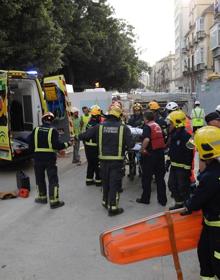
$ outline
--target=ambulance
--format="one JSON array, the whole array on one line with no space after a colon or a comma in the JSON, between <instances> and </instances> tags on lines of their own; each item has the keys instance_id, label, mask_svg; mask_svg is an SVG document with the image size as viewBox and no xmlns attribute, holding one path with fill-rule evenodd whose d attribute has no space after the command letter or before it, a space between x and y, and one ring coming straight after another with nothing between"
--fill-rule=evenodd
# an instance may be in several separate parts
<instances>
[{"instance_id":1,"label":"ambulance","mask_svg":"<svg viewBox=\"0 0 220 280\"><path fill-rule=\"evenodd\" d=\"M73 135L73 125L71 115L71 104L68 97L65 80L63 75L48 77L44 78L41 83L37 77L37 73L33 71L28 72L20 71L10 71L0 70L0 161L14 161L21 159L29 158L31 156L28 145L28 137L35 127L41 125L41 118L44 113L48 111L52 112L55 116L54 126L58 129L61 141L68 141Z\"/></svg>"}]
</instances>

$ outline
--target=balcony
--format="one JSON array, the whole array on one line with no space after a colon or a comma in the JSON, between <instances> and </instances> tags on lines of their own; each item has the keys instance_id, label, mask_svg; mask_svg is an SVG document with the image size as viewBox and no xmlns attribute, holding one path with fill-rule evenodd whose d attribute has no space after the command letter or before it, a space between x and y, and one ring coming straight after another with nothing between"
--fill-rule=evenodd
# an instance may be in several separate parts
<instances>
[{"instance_id":1,"label":"balcony","mask_svg":"<svg viewBox=\"0 0 220 280\"><path fill-rule=\"evenodd\" d=\"M190 50L185 46L183 48L182 46L181 52L182 50L182 54L188 54L186 53Z\"/></svg>"},{"instance_id":2,"label":"balcony","mask_svg":"<svg viewBox=\"0 0 220 280\"><path fill-rule=\"evenodd\" d=\"M218 58L220 55L220 22L216 22L216 24L211 28L210 33L210 48L212 51L213 52L213 56L214 58Z\"/></svg>"},{"instance_id":3,"label":"balcony","mask_svg":"<svg viewBox=\"0 0 220 280\"><path fill-rule=\"evenodd\" d=\"M203 31L198 31L196 34L197 39L200 40L204 38L205 38L205 32Z\"/></svg>"},{"instance_id":4,"label":"balcony","mask_svg":"<svg viewBox=\"0 0 220 280\"><path fill-rule=\"evenodd\" d=\"M196 65L196 71L204 71L206 68L205 63L200 63Z\"/></svg>"},{"instance_id":5,"label":"balcony","mask_svg":"<svg viewBox=\"0 0 220 280\"><path fill-rule=\"evenodd\" d=\"M197 44L198 42L198 38L196 34L193 38L193 44Z\"/></svg>"}]
</instances>

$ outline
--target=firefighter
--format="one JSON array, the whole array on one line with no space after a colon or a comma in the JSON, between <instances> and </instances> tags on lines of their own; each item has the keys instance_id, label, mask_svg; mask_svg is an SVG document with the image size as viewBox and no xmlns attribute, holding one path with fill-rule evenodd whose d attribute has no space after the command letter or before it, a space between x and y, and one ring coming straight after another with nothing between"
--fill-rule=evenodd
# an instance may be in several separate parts
<instances>
[{"instance_id":1,"label":"firefighter","mask_svg":"<svg viewBox=\"0 0 220 280\"><path fill-rule=\"evenodd\" d=\"M101 186L100 169L99 165L98 150L96 139L96 137L94 137L89 140L84 142L85 146L85 152L88 164L87 167L87 171L86 184L87 186L95 184L97 186ZM101 110L99 106L95 105L91 107L90 115L91 114L90 120L88 124L87 125L87 129L93 127L101 122ZM94 174L95 176L95 181L94 178Z\"/></svg>"},{"instance_id":2,"label":"firefighter","mask_svg":"<svg viewBox=\"0 0 220 280\"><path fill-rule=\"evenodd\" d=\"M57 170L56 161L57 157L56 154L56 150L62 150L72 145L72 141L61 143L59 140L59 135L57 130L51 126L54 119L54 115L50 112L46 112L42 117L42 121L43 125L34 129L29 138L29 142L31 151L33 151L34 161L34 168L36 180L38 195L35 199L36 203L47 204L47 191L45 177L45 171L47 172L49 184L49 196L50 208L52 209L64 206L64 202L59 200L59 187Z\"/></svg>"},{"instance_id":3,"label":"firefighter","mask_svg":"<svg viewBox=\"0 0 220 280\"><path fill-rule=\"evenodd\" d=\"M214 126L220 128L220 114L216 111L214 112L212 112L208 114L205 116L205 120L207 124L207 125Z\"/></svg>"},{"instance_id":4,"label":"firefighter","mask_svg":"<svg viewBox=\"0 0 220 280\"><path fill-rule=\"evenodd\" d=\"M215 279L216 275L220 280L220 164L219 160L220 156L220 129L212 126L207 126L197 130L194 139L194 143L202 160L206 162L206 168L198 177L199 185L193 197L185 202L186 210L184 214L189 214L193 211L202 210L204 219L203 220L203 227L198 245L198 249L197 251L200 264L200 273L201 279Z\"/></svg>"},{"instance_id":5,"label":"firefighter","mask_svg":"<svg viewBox=\"0 0 220 280\"><path fill-rule=\"evenodd\" d=\"M132 108L133 110L133 115L131 115L130 119L128 121L128 125L132 126L133 127L137 127L142 128L144 123L143 116L143 112L142 112L143 110L142 105L139 103L135 103Z\"/></svg>"},{"instance_id":6,"label":"firefighter","mask_svg":"<svg viewBox=\"0 0 220 280\"><path fill-rule=\"evenodd\" d=\"M125 151L126 148L132 148L134 145L132 138L130 129L126 125L122 124L120 119L121 117L122 111L120 107L116 105L109 108L107 120L105 122L87 130L86 132L80 135L80 139L87 141L96 137L98 145L100 163L102 183L103 189L103 199L102 204L108 211L109 216L114 216L123 213L123 208L119 208L119 192L123 175L123 163Z\"/></svg>"},{"instance_id":7,"label":"firefighter","mask_svg":"<svg viewBox=\"0 0 220 280\"><path fill-rule=\"evenodd\" d=\"M204 109L200 107L200 103L197 99L194 104L194 107L191 113L191 114L190 118L191 116L192 122L193 131L195 134L195 131L199 128L203 127L204 125L204 120L205 114Z\"/></svg>"},{"instance_id":8,"label":"firefighter","mask_svg":"<svg viewBox=\"0 0 220 280\"><path fill-rule=\"evenodd\" d=\"M214 126L220 128L220 116L218 112L217 111L209 113L205 116L205 120L207 124L207 125L212 126ZM200 159L199 162L199 172L205 171L204 170L206 166L206 165L205 161L204 161Z\"/></svg>"},{"instance_id":9,"label":"firefighter","mask_svg":"<svg viewBox=\"0 0 220 280\"><path fill-rule=\"evenodd\" d=\"M167 139L167 134L168 136L167 129L167 122L166 122L164 117L161 115L160 110L161 107L160 106L157 101L152 101L148 103L148 109L152 111L154 115L154 119L155 121L161 128L165 139Z\"/></svg>"},{"instance_id":10,"label":"firefighter","mask_svg":"<svg viewBox=\"0 0 220 280\"><path fill-rule=\"evenodd\" d=\"M164 178L165 174L165 163L164 152L165 144L163 135L161 127L156 123L154 119L154 115L152 111L147 111L144 116L145 125L143 129L143 141L141 150L142 158L142 186L143 190L141 198L137 198L136 202L146 204L150 204L151 190L151 184L153 173L155 177L157 188L157 199L159 203L163 206L165 206L167 202L166 191L166 186Z\"/></svg>"},{"instance_id":11,"label":"firefighter","mask_svg":"<svg viewBox=\"0 0 220 280\"><path fill-rule=\"evenodd\" d=\"M190 188L191 192L195 192L194 191L196 187L196 182L194 168L194 155L193 157L192 166L191 170L190 183ZM168 114L174 111L180 110L179 105L175 102L168 102L166 106L166 110L168 113ZM185 130L191 135L193 134L192 125L191 127L191 122L190 118L186 115ZM167 141L167 146L169 146L169 141L170 143L169 135ZM169 167L169 162L168 160L168 165L166 169L170 168ZM195 156L195 152L194 150L194 154Z\"/></svg>"},{"instance_id":12,"label":"firefighter","mask_svg":"<svg viewBox=\"0 0 220 280\"><path fill-rule=\"evenodd\" d=\"M171 165L168 182L168 186L171 192L171 196L175 199L175 205L169 208L171 210L177 209L182 207L185 200L189 198L190 190L190 180L191 170L193 158L193 150L188 149L186 145L191 137L191 135L185 130L186 116L184 112L180 110L173 112L169 114L167 118L170 122L170 134L169 155L170 159L168 160Z\"/></svg>"}]
</instances>

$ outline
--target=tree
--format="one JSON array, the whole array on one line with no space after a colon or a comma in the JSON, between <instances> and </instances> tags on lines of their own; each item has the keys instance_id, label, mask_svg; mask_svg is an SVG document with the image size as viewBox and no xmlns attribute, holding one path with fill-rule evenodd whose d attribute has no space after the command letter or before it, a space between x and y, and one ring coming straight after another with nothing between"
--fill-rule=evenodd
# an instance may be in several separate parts
<instances>
[{"instance_id":1,"label":"tree","mask_svg":"<svg viewBox=\"0 0 220 280\"><path fill-rule=\"evenodd\" d=\"M79 0L75 2L75 12L73 18L71 34L72 39L70 44L67 48L65 61L68 61L64 68L69 77L69 79L76 87L93 87L96 80L99 81L101 85L107 88L127 88L137 83L138 76L137 67L138 59L133 45L134 41L133 27L128 25L124 22L113 17L113 9L103 0L99 1L99 3L94 3L90 0Z\"/></svg>"},{"instance_id":2,"label":"tree","mask_svg":"<svg viewBox=\"0 0 220 280\"><path fill-rule=\"evenodd\" d=\"M62 58L63 54L62 52L65 46L61 41L62 39L62 29L53 19L53 4L52 0L34 0L36 1L28 0L25 1L21 0L11 0L13 1L0 0L1 9L5 12L1 14L0 23L1 46L0 50L1 62L1 68L14 69L21 69L26 70L32 68L40 70L44 75L57 70L62 66Z\"/></svg>"}]
</instances>

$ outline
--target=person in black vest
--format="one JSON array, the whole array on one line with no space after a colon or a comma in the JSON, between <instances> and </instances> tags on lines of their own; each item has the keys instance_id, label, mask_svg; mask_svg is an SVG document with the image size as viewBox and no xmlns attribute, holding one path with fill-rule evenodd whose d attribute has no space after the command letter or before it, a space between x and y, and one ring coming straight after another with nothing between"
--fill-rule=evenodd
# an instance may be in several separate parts
<instances>
[{"instance_id":1,"label":"person in black vest","mask_svg":"<svg viewBox=\"0 0 220 280\"><path fill-rule=\"evenodd\" d=\"M88 164L87 166L87 170L86 183L87 186L95 184L98 187L102 185L101 179L100 176L100 170L98 154L98 146L96 142L96 137L94 137L94 138L84 142L85 148L85 152ZM91 109L90 114L91 116L89 121L86 127L86 130L90 128L95 126L101 122L101 109L98 105L94 105ZM95 179L94 177L95 174Z\"/></svg>"},{"instance_id":2,"label":"person in black vest","mask_svg":"<svg viewBox=\"0 0 220 280\"><path fill-rule=\"evenodd\" d=\"M49 194L50 208L52 209L64 206L64 202L59 200L59 187L57 169L56 162L57 158L56 151L62 150L72 145L73 143L72 141L61 143L59 140L59 135L57 130L51 126L54 119L54 115L50 112L46 112L42 117L42 121L43 125L34 129L29 137L29 142L30 148L33 153L34 161L34 168L36 180L38 195L35 200L36 203L47 204L47 190L45 178L45 171L47 172L49 184Z\"/></svg>"},{"instance_id":3,"label":"person in black vest","mask_svg":"<svg viewBox=\"0 0 220 280\"><path fill-rule=\"evenodd\" d=\"M173 206L169 207L169 210L174 210L183 207L184 202L189 198L190 192L190 180L191 172L193 157L193 151L186 146L192 136L187 132L185 128L186 122L186 116L184 112L180 110L171 112L166 119L170 122L170 134L169 153L169 157L167 165L167 172L168 170L168 166L171 165L168 182L168 187L175 202Z\"/></svg>"},{"instance_id":4,"label":"person in black vest","mask_svg":"<svg viewBox=\"0 0 220 280\"><path fill-rule=\"evenodd\" d=\"M122 113L122 109L118 106L113 104L109 109L108 114L107 120L105 122L87 130L87 131L79 136L81 140L85 140L86 141L96 136L98 146L100 163L102 183L103 189L103 200L102 204L108 211L109 216L114 216L123 213L123 208L119 208L119 192L121 185L123 174L123 163L125 151L126 148L132 148L134 145L130 129L126 125L122 124L120 118Z\"/></svg>"},{"instance_id":5,"label":"person in black vest","mask_svg":"<svg viewBox=\"0 0 220 280\"><path fill-rule=\"evenodd\" d=\"M142 128L144 124L143 115L142 111L143 109L141 104L139 103L135 103L132 108L133 110L133 116L132 114L128 121L128 125L132 126L133 127L137 127Z\"/></svg>"},{"instance_id":6,"label":"person in black vest","mask_svg":"<svg viewBox=\"0 0 220 280\"><path fill-rule=\"evenodd\" d=\"M142 186L143 190L141 198L137 198L136 202L146 204L150 204L151 190L151 185L152 177L154 174L157 186L157 199L159 203L163 206L165 206L167 202L166 190L166 186L164 178L165 174L165 162L164 151L165 145L163 133L161 127L155 122L154 118L154 114L151 110L144 113L144 118L145 124L143 130L143 141L141 151L142 171Z\"/></svg>"},{"instance_id":7,"label":"person in black vest","mask_svg":"<svg viewBox=\"0 0 220 280\"><path fill-rule=\"evenodd\" d=\"M200 275L201 279L220 279L220 160L220 129L213 126L207 126L197 130L194 137L194 142L193 142L197 149L201 160L205 161L205 168L198 176L199 185L196 190L193 196L188 200L185 203L186 210L181 214L184 215L190 214L193 211L202 210L203 218L203 228L201 233L197 251L200 265Z\"/></svg>"}]
</instances>

